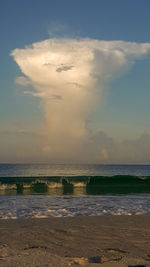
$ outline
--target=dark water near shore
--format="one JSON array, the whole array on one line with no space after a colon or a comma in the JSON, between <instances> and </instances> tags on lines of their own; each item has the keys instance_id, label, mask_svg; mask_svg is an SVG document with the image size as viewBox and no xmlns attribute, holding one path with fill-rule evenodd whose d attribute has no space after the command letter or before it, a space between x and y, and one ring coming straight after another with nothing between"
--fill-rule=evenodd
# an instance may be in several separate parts
<instances>
[{"instance_id":1,"label":"dark water near shore","mask_svg":"<svg viewBox=\"0 0 150 267\"><path fill-rule=\"evenodd\" d=\"M48 217L54 216L54 217L88 215L86 216L97 215L102 215L115 214L119 215L123 214L127 215L149 213L150 211L150 165L98 165L94 164L74 165L65 165L59 164L55 165L41 164L0 164L0 218L5 219L9 218Z\"/></svg>"}]
</instances>

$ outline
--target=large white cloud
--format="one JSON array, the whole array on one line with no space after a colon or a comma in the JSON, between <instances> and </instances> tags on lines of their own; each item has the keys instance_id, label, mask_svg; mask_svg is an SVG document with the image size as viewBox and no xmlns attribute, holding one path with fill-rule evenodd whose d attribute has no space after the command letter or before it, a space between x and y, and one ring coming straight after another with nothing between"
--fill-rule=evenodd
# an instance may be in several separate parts
<instances>
[{"instance_id":1,"label":"large white cloud","mask_svg":"<svg viewBox=\"0 0 150 267\"><path fill-rule=\"evenodd\" d=\"M87 128L87 120L90 114L100 102L107 83L124 73L133 64L135 60L142 57L150 51L150 43L145 43L141 44L121 41L101 41L89 39L50 39L29 45L23 49L14 49L11 54L23 73L24 77L17 78L16 82L23 85L31 84L35 90L25 92L41 99L45 116L45 131L46 137L43 147L43 153L47 153L47 157L60 159L69 157L78 159L79 155L85 156L87 152L85 148L89 134ZM101 154L104 158L108 157L106 149L102 147ZM96 154L95 158L99 157ZM94 158L94 152L92 154Z\"/></svg>"}]
</instances>

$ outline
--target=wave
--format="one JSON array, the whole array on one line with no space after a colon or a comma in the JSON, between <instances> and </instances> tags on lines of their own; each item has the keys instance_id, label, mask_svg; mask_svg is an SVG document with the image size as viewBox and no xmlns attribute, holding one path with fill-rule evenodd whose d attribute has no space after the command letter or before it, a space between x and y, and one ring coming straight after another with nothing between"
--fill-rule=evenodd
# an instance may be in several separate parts
<instances>
[{"instance_id":1,"label":"wave","mask_svg":"<svg viewBox=\"0 0 150 267\"><path fill-rule=\"evenodd\" d=\"M121 175L117 175L115 176L72 176L68 177L68 176L64 177L52 176L22 177L0 177L0 195L2 191L7 191L6 193L10 193L8 191L15 190L17 194L25 194L25 190L27 194L32 194L36 193L43 194L56 194L59 189L59 194L75 194L75 192L79 192L79 194L87 194L93 195L106 194L118 194L141 193L150 193L150 176L143 176ZM82 193L82 190L76 190L79 189L84 189Z\"/></svg>"}]
</instances>

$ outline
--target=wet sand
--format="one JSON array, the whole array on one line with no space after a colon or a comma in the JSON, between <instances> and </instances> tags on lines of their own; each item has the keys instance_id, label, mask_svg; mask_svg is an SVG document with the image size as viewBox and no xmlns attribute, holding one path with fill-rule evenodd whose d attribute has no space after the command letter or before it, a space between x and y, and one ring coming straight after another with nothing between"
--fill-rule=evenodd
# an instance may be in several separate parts
<instances>
[{"instance_id":1,"label":"wet sand","mask_svg":"<svg viewBox=\"0 0 150 267\"><path fill-rule=\"evenodd\" d=\"M133 266L146 267L150 266L150 215L138 215L136 216L114 216L80 217L37 219L3 220L0 221L0 266L19 267L58 266L105 266L110 267Z\"/></svg>"}]
</instances>

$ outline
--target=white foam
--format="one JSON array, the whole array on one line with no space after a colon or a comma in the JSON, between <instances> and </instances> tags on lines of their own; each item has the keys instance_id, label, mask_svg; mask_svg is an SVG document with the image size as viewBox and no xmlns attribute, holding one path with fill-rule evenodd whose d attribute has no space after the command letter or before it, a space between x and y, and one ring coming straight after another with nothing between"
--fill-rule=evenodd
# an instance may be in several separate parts
<instances>
[{"instance_id":1,"label":"white foam","mask_svg":"<svg viewBox=\"0 0 150 267\"><path fill-rule=\"evenodd\" d=\"M55 188L62 188L64 186L60 183L52 182L48 182L50 183L47 183L48 188L52 189Z\"/></svg>"},{"instance_id":2,"label":"white foam","mask_svg":"<svg viewBox=\"0 0 150 267\"><path fill-rule=\"evenodd\" d=\"M32 217L37 218L46 218L48 216L44 215L36 214Z\"/></svg>"},{"instance_id":3,"label":"white foam","mask_svg":"<svg viewBox=\"0 0 150 267\"><path fill-rule=\"evenodd\" d=\"M47 212L51 213L52 212L56 212L56 210L49 210L51 209L47 210Z\"/></svg>"},{"instance_id":4,"label":"white foam","mask_svg":"<svg viewBox=\"0 0 150 267\"><path fill-rule=\"evenodd\" d=\"M31 188L31 184L23 184L23 189L30 189Z\"/></svg>"},{"instance_id":5,"label":"white foam","mask_svg":"<svg viewBox=\"0 0 150 267\"><path fill-rule=\"evenodd\" d=\"M86 187L86 183L82 182L72 182L73 186L76 187Z\"/></svg>"},{"instance_id":6,"label":"white foam","mask_svg":"<svg viewBox=\"0 0 150 267\"><path fill-rule=\"evenodd\" d=\"M150 213L150 197L149 193L144 195L139 195L105 196L74 196L70 195L64 196L56 196L30 195L22 196L24 195L8 196L1 196L0 201L0 219L33 218L59 217L70 217L83 215L87 216L116 215L129 215L129 216L134 214L139 215L147 213Z\"/></svg>"},{"instance_id":7,"label":"white foam","mask_svg":"<svg viewBox=\"0 0 150 267\"><path fill-rule=\"evenodd\" d=\"M1 184L0 186L0 190L6 190L15 189L16 191L17 187L15 184L10 185L12 184Z\"/></svg>"}]
</instances>

